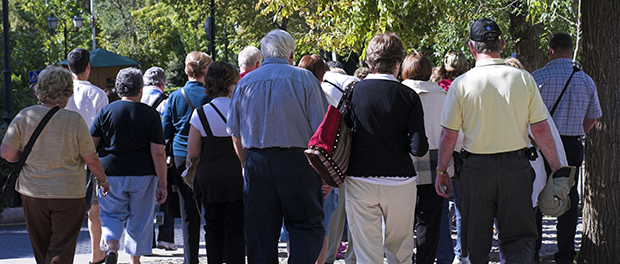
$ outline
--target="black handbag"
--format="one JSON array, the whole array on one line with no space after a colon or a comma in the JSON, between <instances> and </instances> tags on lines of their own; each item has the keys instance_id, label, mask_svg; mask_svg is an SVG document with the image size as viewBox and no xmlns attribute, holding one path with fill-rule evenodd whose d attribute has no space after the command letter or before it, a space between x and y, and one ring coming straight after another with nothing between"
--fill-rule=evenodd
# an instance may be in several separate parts
<instances>
[{"instance_id":1,"label":"black handbag","mask_svg":"<svg viewBox=\"0 0 620 264\"><path fill-rule=\"evenodd\" d=\"M19 160L16 165L13 171L8 177L2 189L2 198L7 201L10 205L18 207L22 205L21 197L20 193L15 190L16 182L28 156L29 155L36 140L48 122L52 117L61 107L55 106L46 114L40 122L31 136L21 155Z\"/></svg>"},{"instance_id":2,"label":"black handbag","mask_svg":"<svg viewBox=\"0 0 620 264\"><path fill-rule=\"evenodd\" d=\"M87 183L85 197L86 210L88 211L91 208L93 199L94 183L94 177L92 173L91 173L89 169L86 170Z\"/></svg>"}]
</instances>

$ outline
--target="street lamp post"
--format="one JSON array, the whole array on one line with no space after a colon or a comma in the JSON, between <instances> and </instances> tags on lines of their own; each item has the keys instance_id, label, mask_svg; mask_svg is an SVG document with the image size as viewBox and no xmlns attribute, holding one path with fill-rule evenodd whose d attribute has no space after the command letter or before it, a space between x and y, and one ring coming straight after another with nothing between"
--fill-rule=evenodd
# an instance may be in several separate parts
<instances>
[{"instance_id":1,"label":"street lamp post","mask_svg":"<svg viewBox=\"0 0 620 264\"><path fill-rule=\"evenodd\" d=\"M55 17L53 13L48 17L47 22L48 28L52 31L52 35L53 34L58 25L58 18ZM80 29L83 25L83 18L77 14L72 18L74 29L75 27L76 31ZM64 40L64 53L66 59L68 53L67 48L67 27L64 20L62 21L61 21L63 26Z\"/></svg>"},{"instance_id":2,"label":"street lamp post","mask_svg":"<svg viewBox=\"0 0 620 264\"><path fill-rule=\"evenodd\" d=\"M10 29L8 15L9 15L8 4L8 0L2 0L3 22L3 32L4 54L3 86L4 95L3 116L2 115L3 122L2 127L4 128L8 127L8 126L11 121L12 117L12 96L11 81L10 58L9 35Z\"/></svg>"}]
</instances>

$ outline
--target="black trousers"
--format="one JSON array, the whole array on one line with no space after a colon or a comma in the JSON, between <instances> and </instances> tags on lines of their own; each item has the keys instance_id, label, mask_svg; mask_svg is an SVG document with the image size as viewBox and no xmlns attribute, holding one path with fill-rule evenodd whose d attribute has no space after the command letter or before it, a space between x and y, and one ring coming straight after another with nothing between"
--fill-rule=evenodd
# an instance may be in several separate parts
<instances>
[{"instance_id":1,"label":"black trousers","mask_svg":"<svg viewBox=\"0 0 620 264\"><path fill-rule=\"evenodd\" d=\"M244 209L243 200L233 201L235 202L208 203L203 200L203 205L205 209L204 216L206 223L204 227L206 233L205 236L208 263L214 264L226 262L228 264L245 264L245 248L244 225Z\"/></svg>"},{"instance_id":2,"label":"black trousers","mask_svg":"<svg viewBox=\"0 0 620 264\"><path fill-rule=\"evenodd\" d=\"M418 198L415 210L415 227L416 237L415 241L416 253L413 260L414 263L423 264L431 264L435 262L441 228L441 222L444 198L438 195L435 190L434 184L417 185L417 192Z\"/></svg>"},{"instance_id":3,"label":"black trousers","mask_svg":"<svg viewBox=\"0 0 620 264\"><path fill-rule=\"evenodd\" d=\"M200 226L201 222L200 209L200 203L193 198L192 190L183 180L181 176L182 173L185 169L185 161L186 157L175 157L174 161L177 169L174 179L178 189L181 215L183 236L184 260L184 264L199 264L198 256L200 237Z\"/></svg>"},{"instance_id":4,"label":"black trousers","mask_svg":"<svg viewBox=\"0 0 620 264\"><path fill-rule=\"evenodd\" d=\"M568 263L572 263L576 255L574 248L574 241L576 230L578 214L577 210L579 199L577 189L577 183L571 189L569 195L571 203L571 206L568 211L559 217L557 217L557 238L558 252L554 254L555 262L561 264ZM579 168L583 162L583 156L584 150L583 145L579 136L561 136L562 141L569 166L575 166L579 172ZM537 216L537 222L539 231L542 235L542 214L538 213ZM536 251L540 250L540 242L543 238L539 235L538 241L536 243ZM545 160L545 165L548 175L550 172L550 168Z\"/></svg>"}]
</instances>

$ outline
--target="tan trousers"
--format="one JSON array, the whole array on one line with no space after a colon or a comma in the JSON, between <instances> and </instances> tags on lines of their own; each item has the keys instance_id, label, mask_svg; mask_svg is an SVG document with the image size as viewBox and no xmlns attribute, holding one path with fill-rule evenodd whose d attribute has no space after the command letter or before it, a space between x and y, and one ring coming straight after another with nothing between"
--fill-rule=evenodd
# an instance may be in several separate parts
<instances>
[{"instance_id":1,"label":"tan trousers","mask_svg":"<svg viewBox=\"0 0 620 264\"><path fill-rule=\"evenodd\" d=\"M413 230L416 199L416 183L413 181L402 185L392 186L368 183L349 178L345 182L346 210L352 237L355 242L354 247L357 264L370 264L383 263L384 250L387 257L388 263L412 263L414 244ZM385 229L382 228L382 221L385 221Z\"/></svg>"}]
</instances>

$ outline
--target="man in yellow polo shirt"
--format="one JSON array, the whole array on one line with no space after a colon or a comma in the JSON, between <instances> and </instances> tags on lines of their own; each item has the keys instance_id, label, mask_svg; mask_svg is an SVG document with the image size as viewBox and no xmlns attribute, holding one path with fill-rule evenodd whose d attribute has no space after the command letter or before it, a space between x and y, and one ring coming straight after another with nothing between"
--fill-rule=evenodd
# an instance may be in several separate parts
<instances>
[{"instance_id":1,"label":"man in yellow polo shirt","mask_svg":"<svg viewBox=\"0 0 620 264\"><path fill-rule=\"evenodd\" d=\"M534 214L531 202L532 184L535 177L527 156L528 136L528 125L530 125L537 143L554 171L561 167L557 152L547 121L546 109L533 78L528 72L506 65L500 57L500 53L505 44L499 26L492 20L484 18L475 21L471 26L469 46L476 60L475 68L455 79L449 88L441 119L442 132L437 171L436 189L439 195L446 197L450 186L449 176L445 173L460 129L465 135L463 143L465 161L460 176L460 201L459 208L462 218L462 258L467 257L471 263L487 263L492 241L492 226L495 217L498 221L498 226L507 263L531 263L533 251L533 244L538 236Z\"/></svg>"}]
</instances>

